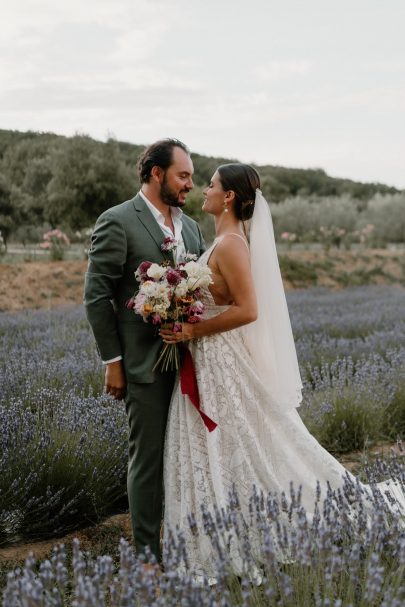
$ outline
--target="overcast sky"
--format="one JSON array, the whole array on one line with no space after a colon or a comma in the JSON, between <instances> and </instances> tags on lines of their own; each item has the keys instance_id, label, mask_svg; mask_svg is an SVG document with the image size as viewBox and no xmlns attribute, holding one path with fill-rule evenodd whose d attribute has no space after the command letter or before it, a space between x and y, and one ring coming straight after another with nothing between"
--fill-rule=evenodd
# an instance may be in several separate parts
<instances>
[{"instance_id":1,"label":"overcast sky","mask_svg":"<svg viewBox=\"0 0 405 607\"><path fill-rule=\"evenodd\" d=\"M366 181L379 181L405 189L405 0L33 0L0 0L0 128L47 131L70 135L80 131L103 141L109 136L139 144L170 136L181 138L194 152L236 158L242 161L298 167L322 167L331 175Z\"/></svg>"}]
</instances>

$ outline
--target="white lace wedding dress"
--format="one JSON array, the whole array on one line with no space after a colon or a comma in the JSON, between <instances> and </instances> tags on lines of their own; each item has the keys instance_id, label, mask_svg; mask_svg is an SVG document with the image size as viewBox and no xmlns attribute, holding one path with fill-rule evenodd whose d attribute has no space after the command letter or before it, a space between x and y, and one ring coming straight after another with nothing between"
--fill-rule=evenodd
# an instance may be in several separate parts
<instances>
[{"instance_id":1,"label":"white lace wedding dress","mask_svg":"<svg viewBox=\"0 0 405 607\"><path fill-rule=\"evenodd\" d=\"M180 528L185 536L188 559L191 570L197 574L214 575L211 542L201 534L196 538L189 529L188 514L193 513L201 525L201 503L210 509L215 503L219 508L227 503L229 493L235 486L242 509L248 516L249 501L254 485L265 492L289 493L291 480L296 488L302 485L302 504L309 513L313 512L317 480L325 490L328 481L333 489L341 486L346 469L323 448L307 430L296 409L285 411L278 406L255 372L240 328L192 341L189 345L194 360L202 410L219 425L213 432L208 432L198 412L186 396L182 394L179 386L175 389L169 413L165 446L164 471L165 499L164 527L166 538L168 529ZM205 319L220 314L227 307L216 305L209 290L204 290ZM218 240L200 259L200 263L206 263Z\"/></svg>"}]
</instances>

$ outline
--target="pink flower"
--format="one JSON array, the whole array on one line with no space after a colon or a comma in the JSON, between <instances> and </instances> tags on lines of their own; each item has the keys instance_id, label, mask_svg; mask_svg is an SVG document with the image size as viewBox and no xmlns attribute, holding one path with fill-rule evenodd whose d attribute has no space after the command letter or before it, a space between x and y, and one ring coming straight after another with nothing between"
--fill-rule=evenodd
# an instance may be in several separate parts
<instances>
[{"instance_id":1,"label":"pink flower","mask_svg":"<svg viewBox=\"0 0 405 607\"><path fill-rule=\"evenodd\" d=\"M151 318L152 318L152 324L156 325L161 324L161 316L159 314L155 313L156 314L153 314Z\"/></svg>"},{"instance_id":2,"label":"pink flower","mask_svg":"<svg viewBox=\"0 0 405 607\"><path fill-rule=\"evenodd\" d=\"M190 323L197 323L201 321L201 317L198 315L192 315L187 318L187 322Z\"/></svg>"},{"instance_id":3,"label":"pink flower","mask_svg":"<svg viewBox=\"0 0 405 607\"><path fill-rule=\"evenodd\" d=\"M194 315L199 315L203 313L204 309L204 305L201 301L197 301L191 306L190 307L189 312Z\"/></svg>"},{"instance_id":4,"label":"pink flower","mask_svg":"<svg viewBox=\"0 0 405 607\"><path fill-rule=\"evenodd\" d=\"M143 315L144 306L145 302L145 295L142 293L138 293L135 298L133 306L132 310L133 309L134 309L136 313Z\"/></svg>"},{"instance_id":5,"label":"pink flower","mask_svg":"<svg viewBox=\"0 0 405 607\"><path fill-rule=\"evenodd\" d=\"M181 323L175 322L173 326L172 332L173 331L174 333L181 332L182 332L182 325Z\"/></svg>"},{"instance_id":6,"label":"pink flower","mask_svg":"<svg viewBox=\"0 0 405 607\"><path fill-rule=\"evenodd\" d=\"M60 230L59 229L55 229L50 231L49 231L43 235L43 239L48 242L52 242L56 245L58 240L63 242L66 246L70 246L70 241L66 234Z\"/></svg>"}]
</instances>

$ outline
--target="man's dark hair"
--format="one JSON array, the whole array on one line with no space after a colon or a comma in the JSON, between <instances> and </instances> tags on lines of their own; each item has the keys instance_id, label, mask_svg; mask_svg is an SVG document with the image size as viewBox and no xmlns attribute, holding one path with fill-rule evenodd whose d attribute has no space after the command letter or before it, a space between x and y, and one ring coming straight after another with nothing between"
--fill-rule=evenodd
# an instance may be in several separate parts
<instances>
[{"instance_id":1,"label":"man's dark hair","mask_svg":"<svg viewBox=\"0 0 405 607\"><path fill-rule=\"evenodd\" d=\"M150 182L152 167L157 166L164 170L168 169L172 165L173 148L178 147L185 151L188 155L190 153L186 145L179 140L168 138L156 142L147 147L138 159L137 168L141 184Z\"/></svg>"}]
</instances>

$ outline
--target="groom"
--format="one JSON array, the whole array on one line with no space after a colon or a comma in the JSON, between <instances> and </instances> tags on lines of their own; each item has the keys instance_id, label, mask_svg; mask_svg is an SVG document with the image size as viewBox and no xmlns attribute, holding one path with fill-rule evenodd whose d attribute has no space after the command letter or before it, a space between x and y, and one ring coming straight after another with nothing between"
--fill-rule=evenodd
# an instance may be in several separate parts
<instances>
[{"instance_id":1,"label":"groom","mask_svg":"<svg viewBox=\"0 0 405 607\"><path fill-rule=\"evenodd\" d=\"M100 355L105 365L105 390L116 399L125 399L129 428L128 494L136 551L141 554L148 544L156 558L160 558L160 531L163 495L163 448L168 410L175 379L175 372L160 373L152 371L162 345L162 341L153 325L144 323L143 318L127 308L126 304L139 287L133 275L140 263L146 260L160 264L164 261L181 262L187 252L199 255L204 251L205 246L198 224L180 211L185 203L187 193L193 188L193 165L187 146L175 139L165 139L150 145L139 158L138 167L141 189L134 198L107 210L98 219L93 233L85 282L85 305L87 317L92 328ZM162 251L161 246L167 235L177 240L177 247L170 253Z\"/></svg>"}]
</instances>

